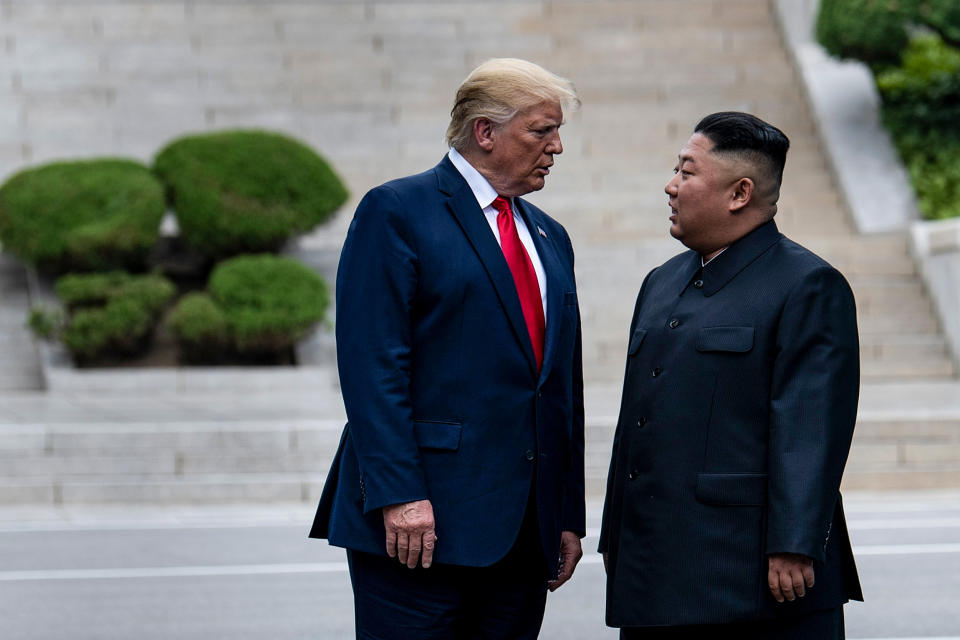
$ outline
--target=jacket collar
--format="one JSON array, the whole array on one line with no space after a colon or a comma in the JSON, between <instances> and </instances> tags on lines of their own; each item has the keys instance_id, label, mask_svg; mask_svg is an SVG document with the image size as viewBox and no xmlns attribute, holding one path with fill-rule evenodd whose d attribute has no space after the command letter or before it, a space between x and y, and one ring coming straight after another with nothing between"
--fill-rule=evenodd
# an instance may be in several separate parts
<instances>
[{"instance_id":1,"label":"jacket collar","mask_svg":"<svg viewBox=\"0 0 960 640\"><path fill-rule=\"evenodd\" d=\"M708 297L713 295L722 288L739 273L768 249L783 237L772 219L755 229L735 242L713 260L702 268L702 275L704 295ZM696 263L699 267L700 255L695 253Z\"/></svg>"}]
</instances>

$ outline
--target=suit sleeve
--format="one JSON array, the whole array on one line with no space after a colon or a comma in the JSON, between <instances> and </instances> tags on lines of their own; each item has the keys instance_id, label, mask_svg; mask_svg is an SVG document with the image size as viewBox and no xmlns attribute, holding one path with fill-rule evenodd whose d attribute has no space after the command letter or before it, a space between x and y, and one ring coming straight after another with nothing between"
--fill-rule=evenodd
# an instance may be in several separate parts
<instances>
[{"instance_id":1,"label":"suit sleeve","mask_svg":"<svg viewBox=\"0 0 960 640\"><path fill-rule=\"evenodd\" d=\"M570 458L570 463L564 496L565 500L562 526L562 530L574 532L582 538L586 535L586 524L584 450L585 439L584 432L585 421L583 388L581 318L578 304L577 309L576 334L571 375L572 411L572 420ZM568 235L566 241L572 272L574 265L574 253Z\"/></svg>"},{"instance_id":2,"label":"suit sleeve","mask_svg":"<svg viewBox=\"0 0 960 640\"><path fill-rule=\"evenodd\" d=\"M843 471L851 444L856 417L859 388L859 349L855 305L852 292L840 273L828 266L809 273L788 296L779 324L771 392L767 553L791 552L805 555L822 562Z\"/></svg>"},{"instance_id":3,"label":"suit sleeve","mask_svg":"<svg viewBox=\"0 0 960 640\"><path fill-rule=\"evenodd\" d=\"M601 529L597 552L604 553L608 552L612 515L612 511L615 507L614 504L617 500L616 491L617 462L620 437L620 425L618 421L615 431L612 447L610 464L608 471L606 492L602 515ZM628 335L628 344L634 333L645 288L653 270L644 279L637 297ZM626 377L627 364L625 364L624 386L627 382ZM626 387L622 395L626 396ZM629 360L629 353L626 359Z\"/></svg>"},{"instance_id":4,"label":"suit sleeve","mask_svg":"<svg viewBox=\"0 0 960 640\"><path fill-rule=\"evenodd\" d=\"M359 205L345 241L337 274L336 325L337 358L342 394L365 493L364 512L368 513L384 506L429 498L414 434L410 393L411 352L411 318L418 282L417 253L405 210L396 191L383 185L368 193Z\"/></svg>"}]
</instances>

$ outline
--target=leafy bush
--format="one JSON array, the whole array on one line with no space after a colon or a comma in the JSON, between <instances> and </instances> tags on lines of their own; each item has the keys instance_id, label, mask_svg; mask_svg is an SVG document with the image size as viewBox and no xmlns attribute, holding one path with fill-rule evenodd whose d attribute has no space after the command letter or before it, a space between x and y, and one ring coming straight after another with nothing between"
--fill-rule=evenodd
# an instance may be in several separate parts
<instances>
[{"instance_id":1,"label":"leafy bush","mask_svg":"<svg viewBox=\"0 0 960 640\"><path fill-rule=\"evenodd\" d=\"M0 186L0 239L7 250L44 271L58 273L74 270L84 271L117 268L141 268L158 235L158 228L165 209L162 186L146 167L136 162L118 159L95 160L51 163L19 172Z\"/></svg>"},{"instance_id":2,"label":"leafy bush","mask_svg":"<svg viewBox=\"0 0 960 640\"><path fill-rule=\"evenodd\" d=\"M228 351L251 356L279 353L291 347L308 333L323 317L329 304L329 294L323 279L309 268L294 260L270 255L238 256L215 267L208 284L209 294L192 294L184 297L171 314L170 327L183 348L186 360L203 361Z\"/></svg>"},{"instance_id":3,"label":"leafy bush","mask_svg":"<svg viewBox=\"0 0 960 640\"><path fill-rule=\"evenodd\" d=\"M325 282L317 273L295 260L268 255L253 255L234 258L218 265L212 273L208 286L212 298L223 311L229 325L235 346L239 352L268 352L289 348L308 333L312 327L322 319L329 304L329 295Z\"/></svg>"},{"instance_id":4,"label":"leafy bush","mask_svg":"<svg viewBox=\"0 0 960 640\"><path fill-rule=\"evenodd\" d=\"M822 0L816 33L821 43L834 55L857 58L871 66L882 100L883 122L890 132L911 179L921 213L929 219L960 216L960 3L955 0Z\"/></svg>"},{"instance_id":5,"label":"leafy bush","mask_svg":"<svg viewBox=\"0 0 960 640\"><path fill-rule=\"evenodd\" d=\"M182 297L169 316L169 326L181 346L185 359L192 362L206 362L215 360L230 348L232 344L229 325L223 312L207 293L193 292Z\"/></svg>"},{"instance_id":6,"label":"leafy bush","mask_svg":"<svg viewBox=\"0 0 960 640\"><path fill-rule=\"evenodd\" d=\"M871 65L897 64L902 49L907 45L908 37L900 0L821 0L816 27L817 39L829 53L837 57L859 59Z\"/></svg>"},{"instance_id":7,"label":"leafy bush","mask_svg":"<svg viewBox=\"0 0 960 640\"><path fill-rule=\"evenodd\" d=\"M308 147L286 136L263 131L239 130L189 136L178 139L159 152L155 160L155 172L165 183L179 222L182 237L196 250L215 259L247 252L275 251L290 237L309 230L328 219L347 199L347 190L325 160Z\"/></svg>"},{"instance_id":8,"label":"leafy bush","mask_svg":"<svg viewBox=\"0 0 960 640\"><path fill-rule=\"evenodd\" d=\"M960 51L946 45L937 35L916 37L904 51L902 66L883 71L877 75L877 85L883 99L882 111L884 122L891 134L910 176L921 212L926 218L946 218L960 215Z\"/></svg>"},{"instance_id":9,"label":"leafy bush","mask_svg":"<svg viewBox=\"0 0 960 640\"><path fill-rule=\"evenodd\" d=\"M35 307L30 309L27 325L34 333L37 337L47 340L55 338L63 328L63 319L62 314L57 311L39 307Z\"/></svg>"},{"instance_id":10,"label":"leafy bush","mask_svg":"<svg viewBox=\"0 0 960 640\"><path fill-rule=\"evenodd\" d=\"M73 313L62 337L64 343L79 364L86 364L107 356L122 356L133 355L143 350L155 324L155 319L143 305L132 299L121 299L112 301L103 307L80 309Z\"/></svg>"},{"instance_id":11,"label":"leafy bush","mask_svg":"<svg viewBox=\"0 0 960 640\"><path fill-rule=\"evenodd\" d=\"M69 311L69 317L62 329L56 316L37 309L31 315L30 325L39 336L48 338L59 336L76 361L82 365L111 356L124 356L138 353L146 346L162 311L176 292L174 285L161 276L153 275L134 276L119 271L102 274L72 274L61 277L54 285L57 293Z\"/></svg>"}]
</instances>

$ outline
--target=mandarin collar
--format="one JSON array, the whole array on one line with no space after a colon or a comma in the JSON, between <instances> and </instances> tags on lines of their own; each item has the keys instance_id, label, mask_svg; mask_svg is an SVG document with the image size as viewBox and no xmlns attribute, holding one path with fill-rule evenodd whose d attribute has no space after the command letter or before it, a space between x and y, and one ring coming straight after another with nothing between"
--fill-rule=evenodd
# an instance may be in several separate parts
<instances>
[{"instance_id":1,"label":"mandarin collar","mask_svg":"<svg viewBox=\"0 0 960 640\"><path fill-rule=\"evenodd\" d=\"M769 220L732 244L724 251L702 268L703 292L706 297L712 296L723 287L739 273L768 249L783 237L773 220ZM698 265L701 256L695 253Z\"/></svg>"}]
</instances>

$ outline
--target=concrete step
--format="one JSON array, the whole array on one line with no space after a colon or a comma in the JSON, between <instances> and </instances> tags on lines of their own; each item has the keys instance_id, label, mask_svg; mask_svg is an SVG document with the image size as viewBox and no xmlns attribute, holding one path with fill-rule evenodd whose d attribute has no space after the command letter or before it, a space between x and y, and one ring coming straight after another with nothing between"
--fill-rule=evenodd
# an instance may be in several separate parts
<instances>
[{"instance_id":1,"label":"concrete step","mask_svg":"<svg viewBox=\"0 0 960 640\"><path fill-rule=\"evenodd\" d=\"M841 487L844 491L859 490L911 490L940 489L954 487L960 487L960 464L946 465L914 467L902 467L883 469L857 470L851 470L845 473Z\"/></svg>"},{"instance_id":2,"label":"concrete step","mask_svg":"<svg viewBox=\"0 0 960 640\"><path fill-rule=\"evenodd\" d=\"M326 472L294 474L215 474L176 478L147 476L123 478L112 476L67 477L57 480L20 480L0 484L0 500L9 503L41 503L61 505L104 504L179 504L246 503L285 501L315 502L319 498Z\"/></svg>"}]
</instances>

